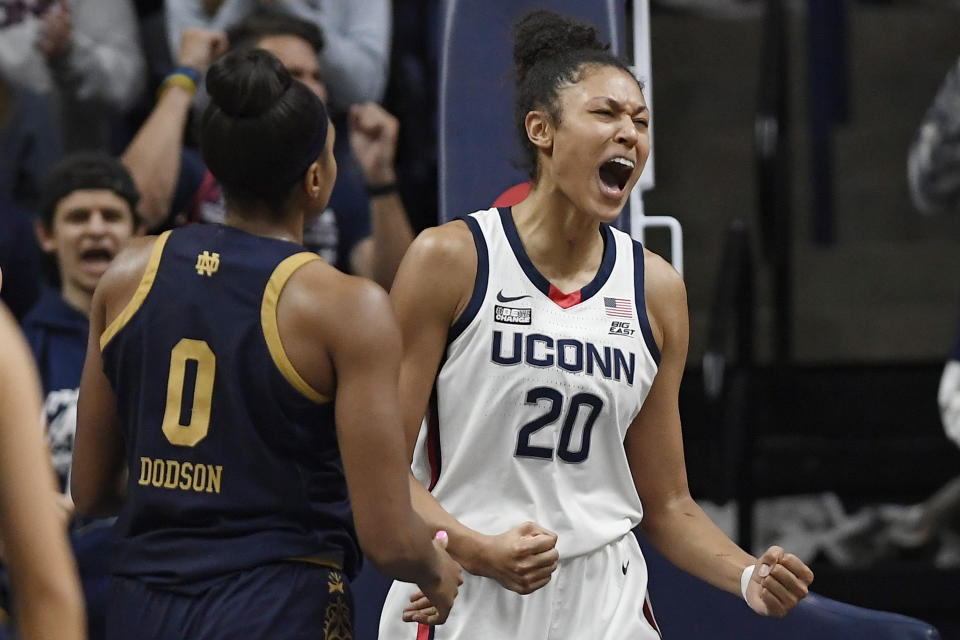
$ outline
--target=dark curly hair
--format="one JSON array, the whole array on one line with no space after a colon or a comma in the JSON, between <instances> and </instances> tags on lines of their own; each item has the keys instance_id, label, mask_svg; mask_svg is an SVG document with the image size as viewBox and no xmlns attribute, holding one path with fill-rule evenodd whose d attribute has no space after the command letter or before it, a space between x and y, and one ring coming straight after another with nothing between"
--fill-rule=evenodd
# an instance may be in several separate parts
<instances>
[{"instance_id":1,"label":"dark curly hair","mask_svg":"<svg viewBox=\"0 0 960 640\"><path fill-rule=\"evenodd\" d=\"M136 206L139 200L139 193L126 167L117 159L105 153L97 151L82 151L68 155L55 164L46 175L38 203L38 214L41 222L47 230L52 230L55 211L58 203L73 192L80 190L104 189L112 191L127 202L134 215L134 223L138 221L136 214Z\"/></svg>"},{"instance_id":2,"label":"dark curly hair","mask_svg":"<svg viewBox=\"0 0 960 640\"><path fill-rule=\"evenodd\" d=\"M519 18L512 27L516 90L515 109L516 132L524 153L523 167L535 183L539 179L537 149L528 138L525 125L526 114L533 110L544 109L555 122L560 122L559 88L566 84L574 84L582 80L584 67L592 65L615 67L634 77L626 62L609 51L609 45L600 40L599 33L595 27L548 10L535 10Z\"/></svg>"}]
</instances>

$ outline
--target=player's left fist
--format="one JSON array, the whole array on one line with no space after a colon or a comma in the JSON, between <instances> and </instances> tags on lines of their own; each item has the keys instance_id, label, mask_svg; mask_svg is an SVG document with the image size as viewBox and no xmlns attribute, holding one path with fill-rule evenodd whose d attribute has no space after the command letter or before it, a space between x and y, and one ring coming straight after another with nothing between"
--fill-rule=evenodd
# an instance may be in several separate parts
<instances>
[{"instance_id":1,"label":"player's left fist","mask_svg":"<svg viewBox=\"0 0 960 640\"><path fill-rule=\"evenodd\" d=\"M749 606L757 613L766 616L783 617L807 595L809 587L815 575L801 560L792 554L786 553L780 546L771 546L761 557L756 564L751 578L746 590L746 599Z\"/></svg>"}]
</instances>

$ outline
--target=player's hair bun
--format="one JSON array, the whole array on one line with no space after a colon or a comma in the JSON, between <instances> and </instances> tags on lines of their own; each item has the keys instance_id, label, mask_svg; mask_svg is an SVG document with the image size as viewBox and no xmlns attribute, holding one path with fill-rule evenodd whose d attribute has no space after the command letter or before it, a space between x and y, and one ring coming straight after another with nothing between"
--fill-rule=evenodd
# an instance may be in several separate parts
<instances>
[{"instance_id":1,"label":"player's hair bun","mask_svg":"<svg viewBox=\"0 0 960 640\"><path fill-rule=\"evenodd\" d=\"M293 78L276 57L266 51L257 49L247 49L225 55L210 67L205 80L206 88L214 104L226 115L235 118L255 118L264 114L279 100L292 84Z\"/></svg>"},{"instance_id":2,"label":"player's hair bun","mask_svg":"<svg viewBox=\"0 0 960 640\"><path fill-rule=\"evenodd\" d=\"M529 13L517 20L513 27L513 57L518 78L522 81L529 70L538 62L570 52L584 50L605 51L610 47L601 41L598 30L594 27L546 10L538 10Z\"/></svg>"},{"instance_id":3,"label":"player's hair bun","mask_svg":"<svg viewBox=\"0 0 960 640\"><path fill-rule=\"evenodd\" d=\"M206 81L211 100L201 119L200 144L205 165L221 184L228 207L240 202L264 202L275 212L281 212L293 185L302 179L309 165L325 157L328 118L325 106L307 86L295 80L275 56L264 50L240 49L217 60L207 72Z\"/></svg>"}]
</instances>

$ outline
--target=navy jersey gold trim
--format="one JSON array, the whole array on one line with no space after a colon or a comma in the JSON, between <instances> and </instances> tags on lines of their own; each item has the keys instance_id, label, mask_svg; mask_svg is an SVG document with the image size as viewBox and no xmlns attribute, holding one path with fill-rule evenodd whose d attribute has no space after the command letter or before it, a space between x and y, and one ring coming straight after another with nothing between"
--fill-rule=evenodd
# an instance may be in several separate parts
<instances>
[{"instance_id":1,"label":"navy jersey gold trim","mask_svg":"<svg viewBox=\"0 0 960 640\"><path fill-rule=\"evenodd\" d=\"M285 284L298 267L317 258L297 244L253 235L227 225L194 225L170 232L142 284L138 309L114 333L103 350L104 370L115 393L128 470L127 497L117 527L119 540L112 572L170 589L191 589L232 572L295 558L332 558L350 579L357 574L360 557L335 430L334 405L304 382L285 355L276 326L276 302ZM216 269L197 269L198 256L218 256Z\"/></svg>"},{"instance_id":2,"label":"navy jersey gold trim","mask_svg":"<svg viewBox=\"0 0 960 640\"><path fill-rule=\"evenodd\" d=\"M271 276L264 291L261 313L261 321L265 338L271 355L276 366L291 384L306 397L317 403L329 402L328 398L311 387L296 370L283 347L279 332L277 317L277 302L286 283L296 270L309 262L321 259L318 255L308 252L291 255L278 265Z\"/></svg>"},{"instance_id":3,"label":"navy jersey gold trim","mask_svg":"<svg viewBox=\"0 0 960 640\"><path fill-rule=\"evenodd\" d=\"M341 571L343 570L343 564L340 558L333 554L319 554L312 556L302 556L287 558L286 560L291 562L304 563L325 567Z\"/></svg>"},{"instance_id":4,"label":"navy jersey gold trim","mask_svg":"<svg viewBox=\"0 0 960 640\"><path fill-rule=\"evenodd\" d=\"M119 330L125 326L139 309L146 298L153 284L165 244L171 232L166 230L158 236L151 251L146 268L139 284L133 296L121 312L104 331L100 338L100 347L102 351Z\"/></svg>"}]
</instances>

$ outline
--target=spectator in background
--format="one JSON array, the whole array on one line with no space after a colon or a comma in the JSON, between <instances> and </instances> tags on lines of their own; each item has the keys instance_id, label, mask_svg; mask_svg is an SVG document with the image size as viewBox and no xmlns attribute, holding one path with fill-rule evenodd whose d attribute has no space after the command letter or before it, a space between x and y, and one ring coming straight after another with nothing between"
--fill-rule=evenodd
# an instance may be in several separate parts
<instances>
[{"instance_id":1,"label":"spectator in background","mask_svg":"<svg viewBox=\"0 0 960 640\"><path fill-rule=\"evenodd\" d=\"M129 239L138 233L139 226L133 211L139 197L129 174L118 160L100 152L82 152L67 157L55 166L45 182L36 230L42 249L56 260L60 283L59 291L48 290L23 320L22 326L37 364L44 394L44 412L48 425L48 439L60 491L67 492L76 428L77 397L89 334L89 317L93 293L105 269ZM103 620L109 582L108 562L112 547L112 520L76 522L70 537L79 569L87 604L90 639L104 637Z\"/></svg>"},{"instance_id":2,"label":"spectator in background","mask_svg":"<svg viewBox=\"0 0 960 640\"><path fill-rule=\"evenodd\" d=\"M0 293L3 300L18 320L34 304L39 293L41 271L38 250L33 230L31 215L36 206L42 178L60 155L60 142L54 117L45 98L34 92L9 82L0 70L0 266L6 273L7 285Z\"/></svg>"},{"instance_id":3,"label":"spectator in background","mask_svg":"<svg viewBox=\"0 0 960 640\"><path fill-rule=\"evenodd\" d=\"M439 48L443 21L441 0L393 0L393 39L388 87L382 105L400 120L401 128L397 151L397 167L402 198L410 215L413 228L419 231L438 223L438 128Z\"/></svg>"},{"instance_id":4,"label":"spectator in background","mask_svg":"<svg viewBox=\"0 0 960 640\"><path fill-rule=\"evenodd\" d=\"M8 197L26 209L33 210L36 206L43 177L60 156L62 149L57 118L48 101L45 97L28 88L9 81L0 68L0 196ZM0 50L4 46L0 38Z\"/></svg>"},{"instance_id":5,"label":"spectator in background","mask_svg":"<svg viewBox=\"0 0 960 640\"><path fill-rule=\"evenodd\" d=\"M908 158L908 180L912 199L918 210L929 214L960 211L960 58L947 74L932 102L910 147Z\"/></svg>"},{"instance_id":6,"label":"spectator in background","mask_svg":"<svg viewBox=\"0 0 960 640\"><path fill-rule=\"evenodd\" d=\"M17 319L21 319L37 300L40 291L42 269L39 251L33 233L33 227L30 213L4 195L0 194L0 268L7 274L7 285L0 293L0 297Z\"/></svg>"},{"instance_id":7,"label":"spectator in background","mask_svg":"<svg viewBox=\"0 0 960 640\"><path fill-rule=\"evenodd\" d=\"M145 64L140 47L136 20L131 0L39 0L31 2L5 0L0 16L0 70L9 80L50 98L58 113L66 151L88 148L107 148L110 142L112 118L131 107L143 88Z\"/></svg>"},{"instance_id":8,"label":"spectator in background","mask_svg":"<svg viewBox=\"0 0 960 640\"><path fill-rule=\"evenodd\" d=\"M907 165L908 182L913 203L923 214L960 213L960 58L947 73L923 119L909 150ZM936 565L943 567L960 565L960 476L947 483L925 501L906 507L893 506L880 509L880 516L886 522L891 540L901 548L915 548L940 538L942 545L935 560ZM948 357L940 379L937 397L944 433L955 445L960 446L960 339Z\"/></svg>"},{"instance_id":9,"label":"spectator in background","mask_svg":"<svg viewBox=\"0 0 960 640\"><path fill-rule=\"evenodd\" d=\"M397 120L372 101L351 107L343 135L338 136L334 152L340 169L328 209L304 230L304 245L343 271L371 278L387 289L413 234L397 188L394 164L398 130ZM182 139L195 84L213 58L226 47L226 38L218 32L188 27L183 33L178 69L165 84L156 107L122 157L144 197L140 212L151 229L196 220L215 222L222 220L223 204L214 180L192 151L183 149ZM230 47L262 47L277 56L295 78L303 82L324 101L329 96L318 57L326 41L316 25L284 14L257 13L230 30Z\"/></svg>"},{"instance_id":10,"label":"spectator in background","mask_svg":"<svg viewBox=\"0 0 960 640\"><path fill-rule=\"evenodd\" d=\"M920 211L930 214L960 212L960 58L945 77L923 119L909 150L907 166L908 181L913 202ZM938 397L942 420L947 436L960 447L960 340L949 356L940 381Z\"/></svg>"},{"instance_id":11,"label":"spectator in background","mask_svg":"<svg viewBox=\"0 0 960 640\"><path fill-rule=\"evenodd\" d=\"M173 59L178 60L183 31L191 26L226 32L263 7L273 12L293 16L316 25L324 33L325 46L321 54L321 61L331 93L331 107L336 111L344 112L353 104L370 101L378 103L382 100L387 81L391 38L391 0L345 0L319 2L308 0L167 0L165 4L167 31Z\"/></svg>"}]
</instances>

